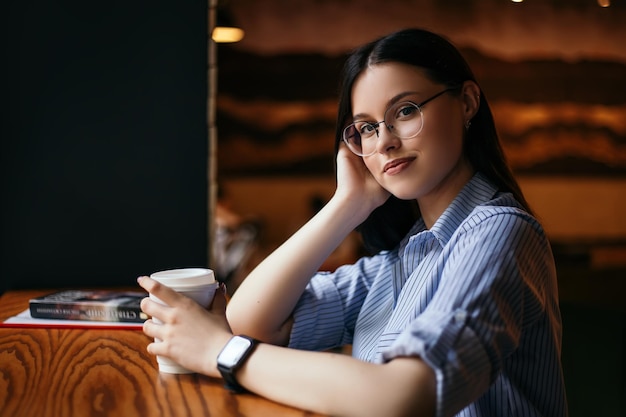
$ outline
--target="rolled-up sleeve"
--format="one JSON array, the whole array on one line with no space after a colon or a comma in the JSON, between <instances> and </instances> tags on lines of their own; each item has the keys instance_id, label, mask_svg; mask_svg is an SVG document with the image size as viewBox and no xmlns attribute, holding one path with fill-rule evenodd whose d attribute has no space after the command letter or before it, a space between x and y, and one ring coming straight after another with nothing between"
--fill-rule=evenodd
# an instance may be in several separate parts
<instances>
[{"instance_id":1,"label":"rolled-up sleeve","mask_svg":"<svg viewBox=\"0 0 626 417\"><path fill-rule=\"evenodd\" d=\"M344 333L344 316L340 295L329 274L316 275L309 284L294 311L294 322L288 347L299 349L312 350L321 350L330 348L337 345L342 340Z\"/></svg>"},{"instance_id":2,"label":"rolled-up sleeve","mask_svg":"<svg viewBox=\"0 0 626 417\"><path fill-rule=\"evenodd\" d=\"M432 311L426 312L414 322L409 330L401 334L390 349L382 354L385 360L403 356L418 356L423 360L435 371L437 380L437 388L438 416L445 416L454 414L449 410L458 410L468 403L469 398L478 398L487 388L490 382L491 363L481 341L473 330L467 324L467 313L461 309L445 313Z\"/></svg>"},{"instance_id":3,"label":"rolled-up sleeve","mask_svg":"<svg viewBox=\"0 0 626 417\"><path fill-rule=\"evenodd\" d=\"M312 278L298 302L293 313L294 321L288 347L306 350L324 350L352 343L355 323L364 300L373 282L380 270L384 270L386 257L384 253L376 256L361 258L357 263L340 267L334 273L318 273Z\"/></svg>"}]
</instances>

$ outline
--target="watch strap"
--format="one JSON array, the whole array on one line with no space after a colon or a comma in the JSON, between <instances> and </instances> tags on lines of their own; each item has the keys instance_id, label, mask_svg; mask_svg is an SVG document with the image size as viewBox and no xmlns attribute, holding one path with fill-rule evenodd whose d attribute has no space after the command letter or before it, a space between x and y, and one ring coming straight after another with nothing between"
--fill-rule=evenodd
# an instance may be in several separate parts
<instances>
[{"instance_id":1,"label":"watch strap","mask_svg":"<svg viewBox=\"0 0 626 417\"><path fill-rule=\"evenodd\" d=\"M249 392L245 388L238 383L234 374L234 369L227 368L220 365L218 365L218 369L220 372L224 381L224 387L229 390L235 393L244 393Z\"/></svg>"},{"instance_id":2,"label":"watch strap","mask_svg":"<svg viewBox=\"0 0 626 417\"><path fill-rule=\"evenodd\" d=\"M250 341L251 344L236 364L230 367L218 363L217 367L224 381L224 387L235 393L244 393L249 391L239 384L235 376L235 371L241 367L255 348L259 341L250 337L244 335L240 335L236 337L244 338ZM228 346L228 344L224 347Z\"/></svg>"}]
</instances>

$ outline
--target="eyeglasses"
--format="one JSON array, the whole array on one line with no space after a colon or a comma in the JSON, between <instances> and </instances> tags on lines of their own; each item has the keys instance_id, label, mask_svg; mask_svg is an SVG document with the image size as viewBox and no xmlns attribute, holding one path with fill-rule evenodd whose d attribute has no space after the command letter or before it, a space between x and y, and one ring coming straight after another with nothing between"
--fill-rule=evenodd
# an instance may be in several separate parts
<instances>
[{"instance_id":1,"label":"eyeglasses","mask_svg":"<svg viewBox=\"0 0 626 417\"><path fill-rule=\"evenodd\" d=\"M429 102L449 91L459 87L451 87L440 92L418 104L408 101L399 102L391 106L385 111L384 120L379 122L371 123L373 122L359 121L348 125L343 131L343 140L351 151L361 157L373 155L376 151L376 146L379 135L379 126L383 123L392 134L401 139L409 139L418 135L421 131L423 127L423 120L422 107Z\"/></svg>"}]
</instances>

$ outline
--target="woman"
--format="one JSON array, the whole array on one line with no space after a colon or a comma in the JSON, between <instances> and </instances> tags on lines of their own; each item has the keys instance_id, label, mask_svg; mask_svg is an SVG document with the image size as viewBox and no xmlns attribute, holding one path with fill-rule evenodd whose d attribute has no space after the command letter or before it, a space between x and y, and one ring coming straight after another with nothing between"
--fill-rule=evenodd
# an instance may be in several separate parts
<instances>
[{"instance_id":1,"label":"woman","mask_svg":"<svg viewBox=\"0 0 626 417\"><path fill-rule=\"evenodd\" d=\"M561 327L554 262L543 230L533 216L503 157L487 102L463 57L447 40L427 31L414 29L393 33L355 51L346 62L336 133L337 190L324 208L248 275L229 303L224 320L224 297L217 297L210 313L145 277L139 283L172 307L162 307L146 299L142 305L145 312L164 321L163 326L146 321L144 333L164 340L148 346L148 352L171 357L186 367L211 376L219 376L218 364L227 382L282 403L331 415L378 416L495 416L568 415L560 361ZM329 273L316 273L319 266L345 236L358 227L373 255ZM316 352L351 343L354 356ZM261 342L257 343L231 336L244 334ZM229 353L244 355L230 364Z\"/></svg>"}]
</instances>

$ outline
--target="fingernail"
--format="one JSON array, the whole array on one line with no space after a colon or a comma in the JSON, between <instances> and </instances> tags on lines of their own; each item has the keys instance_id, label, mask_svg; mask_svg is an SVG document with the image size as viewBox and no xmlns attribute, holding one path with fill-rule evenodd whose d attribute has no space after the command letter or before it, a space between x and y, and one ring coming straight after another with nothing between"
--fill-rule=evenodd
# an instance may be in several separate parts
<instances>
[{"instance_id":1,"label":"fingernail","mask_svg":"<svg viewBox=\"0 0 626 417\"><path fill-rule=\"evenodd\" d=\"M137 278L137 282L140 283L141 283L141 282L143 278L142 276L138 277Z\"/></svg>"}]
</instances>

